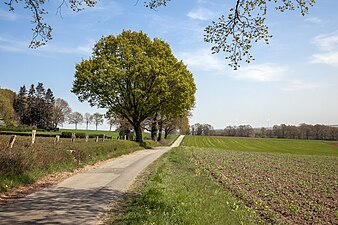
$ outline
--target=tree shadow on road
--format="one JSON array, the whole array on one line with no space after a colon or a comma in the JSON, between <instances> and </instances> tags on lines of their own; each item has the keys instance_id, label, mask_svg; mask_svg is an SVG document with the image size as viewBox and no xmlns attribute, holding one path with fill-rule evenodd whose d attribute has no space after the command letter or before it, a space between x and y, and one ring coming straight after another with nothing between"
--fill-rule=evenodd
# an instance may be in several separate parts
<instances>
[{"instance_id":1,"label":"tree shadow on road","mask_svg":"<svg viewBox=\"0 0 338 225\"><path fill-rule=\"evenodd\" d=\"M76 189L59 187L55 187L31 195L19 200L12 204L0 207L0 224L81 224L96 223L103 215L107 210L109 205L119 200L123 196L122 192L107 188L97 189Z\"/></svg>"}]
</instances>

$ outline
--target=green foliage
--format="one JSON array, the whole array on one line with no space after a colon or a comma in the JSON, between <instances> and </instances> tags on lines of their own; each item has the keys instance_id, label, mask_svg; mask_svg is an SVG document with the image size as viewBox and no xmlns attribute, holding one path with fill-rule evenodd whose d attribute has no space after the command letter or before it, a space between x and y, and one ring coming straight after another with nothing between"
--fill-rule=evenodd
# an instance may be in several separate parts
<instances>
[{"instance_id":1,"label":"green foliage","mask_svg":"<svg viewBox=\"0 0 338 225\"><path fill-rule=\"evenodd\" d=\"M23 132L7 131L0 131L0 135L9 135L26 136L31 136L32 134L32 132ZM51 133L46 133L42 132L44 133L38 133L37 132L36 137L54 137L59 134Z\"/></svg>"},{"instance_id":2,"label":"green foliage","mask_svg":"<svg viewBox=\"0 0 338 225\"><path fill-rule=\"evenodd\" d=\"M42 83L38 83L36 87L32 84L29 90L27 92L25 85L20 88L19 94L15 97L14 105L15 111L19 118L21 125L34 126L38 128L50 130L54 128L53 123L53 116L54 98L53 93L49 87L46 91Z\"/></svg>"},{"instance_id":3,"label":"green foliage","mask_svg":"<svg viewBox=\"0 0 338 225\"><path fill-rule=\"evenodd\" d=\"M13 105L14 99L16 94L12 91L7 89L0 89L0 122L3 121L4 125L0 123L0 127L2 125L11 126L9 125L14 125L14 110Z\"/></svg>"},{"instance_id":4,"label":"green foliage","mask_svg":"<svg viewBox=\"0 0 338 225\"><path fill-rule=\"evenodd\" d=\"M141 123L147 118L162 110L170 110L177 114L182 114L193 107L195 100L194 94L196 90L192 74L187 69L185 65L174 57L168 44L159 39L151 40L147 35L142 32L123 31L122 33L116 36L111 35L101 38L96 44L93 50L93 55L91 59L85 60L76 65L75 79L73 85L72 92L78 95L79 101L88 101L92 106L96 105L101 108L106 108L109 110L108 114L112 114L118 117L127 119L133 126L136 133L136 141L142 143Z\"/></svg>"},{"instance_id":5,"label":"green foliage","mask_svg":"<svg viewBox=\"0 0 338 225\"><path fill-rule=\"evenodd\" d=\"M118 136L118 132L113 131L101 130L83 130L65 129L61 129L61 132L68 132L72 133L73 132L78 133L76 132L86 133L84 134L89 135L90 138L96 138L96 136L99 136L101 139L103 135L113 137L115 140Z\"/></svg>"},{"instance_id":6,"label":"green foliage","mask_svg":"<svg viewBox=\"0 0 338 225\"><path fill-rule=\"evenodd\" d=\"M21 132L31 132L35 128L29 127L25 127L19 126L21 127L0 127L0 131L6 131ZM37 132L41 132L45 130L42 129L36 129L34 130L37 130Z\"/></svg>"}]
</instances>

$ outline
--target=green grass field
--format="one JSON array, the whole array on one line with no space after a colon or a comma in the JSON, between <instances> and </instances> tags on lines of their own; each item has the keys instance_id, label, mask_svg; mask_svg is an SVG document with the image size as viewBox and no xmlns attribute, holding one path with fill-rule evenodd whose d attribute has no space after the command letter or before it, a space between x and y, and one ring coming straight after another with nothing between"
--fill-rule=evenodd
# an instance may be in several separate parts
<instances>
[{"instance_id":1,"label":"green grass field","mask_svg":"<svg viewBox=\"0 0 338 225\"><path fill-rule=\"evenodd\" d=\"M338 147L337 149L338 142L331 141L309 140L286 139L252 138L244 138L222 137L189 136L184 139L182 146L187 146L194 147L213 148L225 150L232 150L250 152L259 152L282 153L286 153L306 155L327 155L338 156Z\"/></svg>"},{"instance_id":2,"label":"green grass field","mask_svg":"<svg viewBox=\"0 0 338 225\"><path fill-rule=\"evenodd\" d=\"M257 223L270 224L338 224L338 194L337 190L338 182L338 149L337 142L271 139L231 138L186 136L183 142L183 147L177 148L165 155L154 167L151 174L146 180L144 185L136 189L137 196L128 205L125 209L125 213L114 221L118 224L253 224Z\"/></svg>"}]
</instances>

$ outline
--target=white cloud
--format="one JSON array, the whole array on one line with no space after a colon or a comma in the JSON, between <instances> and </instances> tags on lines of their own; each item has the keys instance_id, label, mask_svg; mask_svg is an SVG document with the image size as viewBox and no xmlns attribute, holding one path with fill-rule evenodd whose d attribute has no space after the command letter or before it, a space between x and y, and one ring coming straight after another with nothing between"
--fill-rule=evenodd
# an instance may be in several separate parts
<instances>
[{"instance_id":1,"label":"white cloud","mask_svg":"<svg viewBox=\"0 0 338 225\"><path fill-rule=\"evenodd\" d=\"M182 59L185 64L187 64L189 69L195 72L210 72L214 74L223 75L230 75L233 79L237 79L245 81L268 82L273 82L282 80L285 74L289 69L284 66L278 66L274 64L269 64L247 65L242 67L235 71L229 68L226 63L225 59L221 58L216 54L211 54L211 51L208 49L202 49L192 52L182 52L177 54L178 58Z\"/></svg>"},{"instance_id":2,"label":"white cloud","mask_svg":"<svg viewBox=\"0 0 338 225\"><path fill-rule=\"evenodd\" d=\"M189 17L193 19L202 20L207 20L212 19L215 15L216 14L212 11L206 8L200 8L192 10L186 15Z\"/></svg>"},{"instance_id":3,"label":"white cloud","mask_svg":"<svg viewBox=\"0 0 338 225\"><path fill-rule=\"evenodd\" d=\"M3 10L0 9L0 20L15 21L17 19L17 15L15 13Z\"/></svg>"},{"instance_id":4,"label":"white cloud","mask_svg":"<svg viewBox=\"0 0 338 225\"><path fill-rule=\"evenodd\" d=\"M208 49L203 49L193 52L186 52L180 53L178 54L178 58L182 59L184 63L188 65L188 68L192 70L198 71L217 72L215 73L223 72L226 68L225 69L226 62L215 55L211 54L211 51Z\"/></svg>"},{"instance_id":5,"label":"white cloud","mask_svg":"<svg viewBox=\"0 0 338 225\"><path fill-rule=\"evenodd\" d=\"M46 46L42 46L36 49L32 49L28 48L30 41L26 40L28 41L17 40L13 38L0 36L0 51L7 52L25 53L30 54L50 53L63 54L73 54L88 55L92 52L92 48L94 44L94 40L89 40L86 44L74 47L67 47L63 46L55 45L49 42Z\"/></svg>"},{"instance_id":6,"label":"white cloud","mask_svg":"<svg viewBox=\"0 0 338 225\"><path fill-rule=\"evenodd\" d=\"M338 67L338 51L334 52L321 53L312 55L311 63L315 63L326 64L334 67Z\"/></svg>"},{"instance_id":7,"label":"white cloud","mask_svg":"<svg viewBox=\"0 0 338 225\"><path fill-rule=\"evenodd\" d=\"M327 85L323 83L319 82L305 82L301 80L295 79L297 80L291 80L286 86L282 88L282 90L287 91L293 91L310 90L314 90L322 88L327 87Z\"/></svg>"},{"instance_id":8,"label":"white cloud","mask_svg":"<svg viewBox=\"0 0 338 225\"><path fill-rule=\"evenodd\" d=\"M308 17L304 20L307 22L308 22L316 24L321 24L323 22L320 18L316 17Z\"/></svg>"},{"instance_id":9,"label":"white cloud","mask_svg":"<svg viewBox=\"0 0 338 225\"><path fill-rule=\"evenodd\" d=\"M285 73L288 71L288 68L283 66L279 66L272 64L260 64L256 65L250 65L243 67L236 71L232 71L232 77L236 79L244 80L248 81L267 82L271 82L280 81Z\"/></svg>"},{"instance_id":10,"label":"white cloud","mask_svg":"<svg viewBox=\"0 0 338 225\"><path fill-rule=\"evenodd\" d=\"M327 50L325 51L334 50L338 50L338 31L335 31L335 32L328 34L323 35L319 35L314 38L313 43L318 46L321 50Z\"/></svg>"},{"instance_id":11,"label":"white cloud","mask_svg":"<svg viewBox=\"0 0 338 225\"><path fill-rule=\"evenodd\" d=\"M326 64L334 67L338 67L338 31L335 31L335 32L328 34L323 35L319 35L314 38L313 43L314 44L318 47L321 52L312 55L310 61L310 63L315 63Z\"/></svg>"}]
</instances>

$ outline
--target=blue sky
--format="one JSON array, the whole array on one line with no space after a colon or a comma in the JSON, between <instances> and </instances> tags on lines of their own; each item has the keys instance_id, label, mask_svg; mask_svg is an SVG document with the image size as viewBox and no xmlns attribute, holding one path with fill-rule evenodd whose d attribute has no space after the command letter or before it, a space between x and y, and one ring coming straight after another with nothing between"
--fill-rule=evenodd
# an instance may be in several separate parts
<instances>
[{"instance_id":1,"label":"blue sky","mask_svg":"<svg viewBox=\"0 0 338 225\"><path fill-rule=\"evenodd\" d=\"M297 11L281 13L269 8L268 15L268 23L272 37L270 45L258 43L252 51L256 59L253 63L243 64L237 72L228 67L223 54L211 55L209 50L211 46L203 41L203 29L222 14L234 2L229 0L206 1L202 0L174 0L166 7L153 10L144 7L141 0L136 6L136 0L120 1L101 0L97 7L74 13L66 7L62 9L62 17L55 12L59 1L47 1L48 14L45 21L53 26L53 40L43 47L36 49L27 49L32 36L29 12L18 5L14 13L9 12L2 2L0 9L0 87L18 91L23 84L27 86L33 83L42 82L46 88L51 88L56 96L67 100L74 111L83 113L106 112L102 109L90 108L88 103L80 103L70 91L74 77L75 64L89 57L94 43L103 36L110 34L119 34L124 29L141 30L147 33L151 38L158 37L168 42L177 58L182 59L194 75L198 90L196 94L197 101L190 123L208 123L217 128L223 128L228 125L250 124L255 127L284 123L297 125L301 123L338 124L338 13L338 1L328 0L318 1L307 16L303 17ZM100 128L107 128L106 124Z\"/></svg>"}]
</instances>

